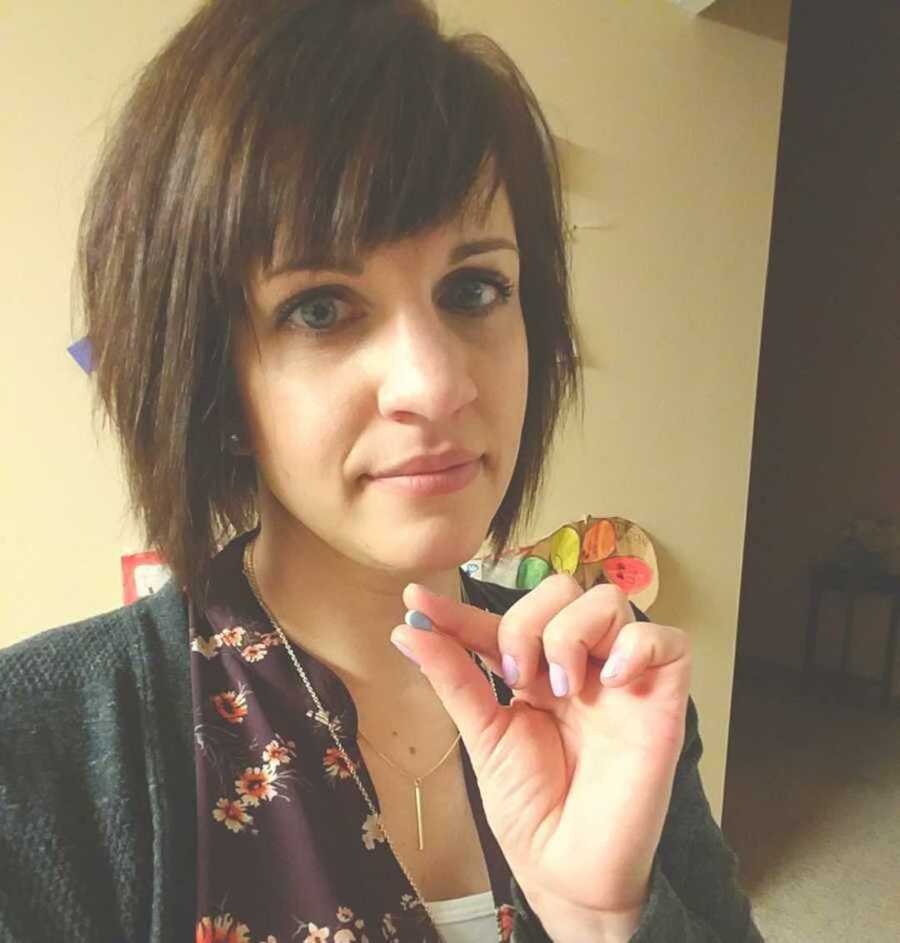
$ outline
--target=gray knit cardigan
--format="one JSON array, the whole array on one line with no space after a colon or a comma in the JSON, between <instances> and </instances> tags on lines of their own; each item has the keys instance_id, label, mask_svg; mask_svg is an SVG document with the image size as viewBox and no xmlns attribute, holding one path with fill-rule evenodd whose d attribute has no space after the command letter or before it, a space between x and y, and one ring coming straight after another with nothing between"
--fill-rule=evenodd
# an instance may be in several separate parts
<instances>
[{"instance_id":1,"label":"gray knit cardigan","mask_svg":"<svg viewBox=\"0 0 900 943\"><path fill-rule=\"evenodd\" d=\"M156 594L109 613L37 635L0 652L0 940L20 942L111 943L193 940L195 913L195 793L186 597L170 582ZM666 823L654 864L650 897L631 943L755 943L762 939L752 920L749 903L736 882L736 860L711 816L696 767L702 749L693 702L689 703L686 736ZM548 938L514 881L512 891L517 910L512 938L515 943L547 943Z\"/></svg>"}]
</instances>

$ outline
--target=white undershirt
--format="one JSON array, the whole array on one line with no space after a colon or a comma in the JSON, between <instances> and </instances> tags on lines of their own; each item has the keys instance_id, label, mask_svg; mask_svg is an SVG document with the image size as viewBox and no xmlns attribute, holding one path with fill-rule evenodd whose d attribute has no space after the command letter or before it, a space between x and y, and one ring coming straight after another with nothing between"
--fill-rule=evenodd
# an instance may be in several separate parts
<instances>
[{"instance_id":1,"label":"white undershirt","mask_svg":"<svg viewBox=\"0 0 900 943\"><path fill-rule=\"evenodd\" d=\"M491 891L442 901L428 902L427 906L442 937L448 943L492 943L497 939L498 931L493 895Z\"/></svg>"}]
</instances>

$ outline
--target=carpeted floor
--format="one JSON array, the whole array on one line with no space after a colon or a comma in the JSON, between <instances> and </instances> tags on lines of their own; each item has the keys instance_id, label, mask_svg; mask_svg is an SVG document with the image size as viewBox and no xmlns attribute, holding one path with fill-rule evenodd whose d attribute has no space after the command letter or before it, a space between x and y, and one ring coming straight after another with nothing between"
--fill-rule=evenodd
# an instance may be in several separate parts
<instances>
[{"instance_id":1,"label":"carpeted floor","mask_svg":"<svg viewBox=\"0 0 900 943\"><path fill-rule=\"evenodd\" d=\"M735 682L723 825L727 839L740 857L742 882L753 901L758 923L768 943L892 943L900 942L900 713L895 706L888 713L851 695L850 703L842 703L822 689L804 693L796 678L761 677L755 672Z\"/></svg>"}]
</instances>

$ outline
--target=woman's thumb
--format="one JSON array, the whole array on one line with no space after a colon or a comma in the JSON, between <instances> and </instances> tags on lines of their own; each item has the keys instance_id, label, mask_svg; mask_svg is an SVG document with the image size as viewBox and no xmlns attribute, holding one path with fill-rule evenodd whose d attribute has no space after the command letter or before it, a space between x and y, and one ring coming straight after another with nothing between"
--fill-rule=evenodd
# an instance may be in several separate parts
<instances>
[{"instance_id":1,"label":"woman's thumb","mask_svg":"<svg viewBox=\"0 0 900 943\"><path fill-rule=\"evenodd\" d=\"M454 639L426 627L431 625L430 620L420 612L407 612L405 625L394 627L390 641L406 656L418 664L460 732L474 765L474 749L484 731L492 724L500 707L493 693L489 681L464 648Z\"/></svg>"}]
</instances>

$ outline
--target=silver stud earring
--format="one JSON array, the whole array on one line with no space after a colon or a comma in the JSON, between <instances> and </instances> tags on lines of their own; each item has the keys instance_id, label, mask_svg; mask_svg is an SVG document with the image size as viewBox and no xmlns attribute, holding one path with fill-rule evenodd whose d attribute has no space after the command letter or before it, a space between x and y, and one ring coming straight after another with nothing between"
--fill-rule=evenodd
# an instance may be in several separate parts
<instances>
[{"instance_id":1,"label":"silver stud earring","mask_svg":"<svg viewBox=\"0 0 900 943\"><path fill-rule=\"evenodd\" d=\"M227 435L227 445L230 453L236 456L250 455L250 451L244 443L240 433L235 432Z\"/></svg>"}]
</instances>

